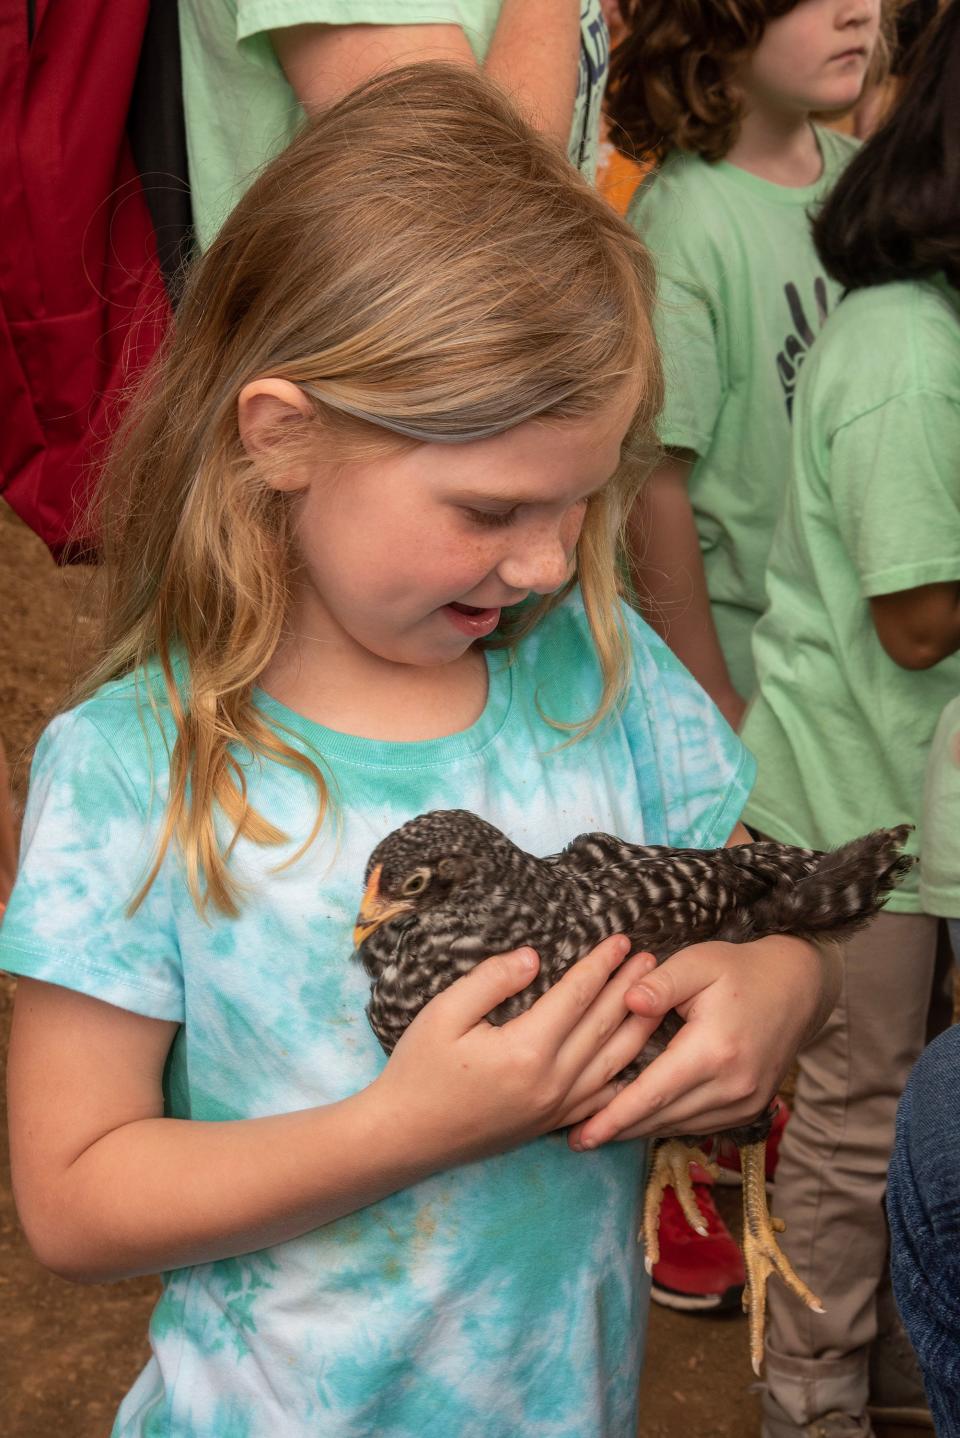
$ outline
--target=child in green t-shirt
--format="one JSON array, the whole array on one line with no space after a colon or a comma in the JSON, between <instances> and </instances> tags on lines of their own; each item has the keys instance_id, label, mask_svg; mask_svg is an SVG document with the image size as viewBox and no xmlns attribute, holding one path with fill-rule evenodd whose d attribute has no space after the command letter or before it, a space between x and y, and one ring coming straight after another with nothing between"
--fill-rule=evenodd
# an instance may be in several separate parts
<instances>
[{"instance_id":1,"label":"child in green t-shirt","mask_svg":"<svg viewBox=\"0 0 960 1438\"><path fill-rule=\"evenodd\" d=\"M655 154L659 163L627 213L659 263L658 333L664 353L667 389L659 436L668 453L653 475L632 523L635 587L651 621L736 727L754 685L749 636L764 606L763 574L788 466L790 414L798 371L839 291L815 255L809 232L809 211L825 196L855 149L855 141L812 123L810 116L853 106L861 91L878 37L881 2L735 0L634 0L629 13L630 34L614 56L608 105L615 128L636 151Z\"/></svg>"},{"instance_id":2,"label":"child in green t-shirt","mask_svg":"<svg viewBox=\"0 0 960 1438\"><path fill-rule=\"evenodd\" d=\"M766 573L769 606L753 633L758 690L744 721L743 737L758 759L758 781L746 811L748 823L776 838L813 846L837 844L878 823L918 824L913 843L926 853L936 840L922 828L921 799L927 754L944 704L960 692L960 260L960 141L952 114L960 68L960 0L953 0L929 40L892 119L854 158L813 228L822 262L847 293L802 370L794 415L793 472ZM827 1310L814 1324L794 1322L777 1292L771 1294L764 1438L812 1432L869 1435L871 1418L924 1419L922 1388L897 1366L897 1348L876 1351L888 1245L883 1205L898 1097L926 1040L940 962L947 957L940 907L928 910L915 872L865 931L846 946L842 999L824 1029L801 1053L793 1114L780 1150L776 1207L787 1226L786 1249Z\"/></svg>"}]
</instances>

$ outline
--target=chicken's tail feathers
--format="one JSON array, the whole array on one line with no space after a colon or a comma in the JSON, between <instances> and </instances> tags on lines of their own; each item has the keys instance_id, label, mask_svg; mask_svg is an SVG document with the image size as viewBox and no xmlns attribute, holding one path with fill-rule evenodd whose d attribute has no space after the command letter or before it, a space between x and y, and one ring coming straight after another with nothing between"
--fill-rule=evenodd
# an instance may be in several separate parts
<instances>
[{"instance_id":1,"label":"chicken's tail feathers","mask_svg":"<svg viewBox=\"0 0 960 1438\"><path fill-rule=\"evenodd\" d=\"M808 936L828 936L841 939L849 936L868 922L882 906L889 893L896 887L915 864L915 857L901 852L914 826L903 824L892 828L879 829L819 856L819 861L811 871L792 884L783 885L762 899L754 906L752 916L757 933L779 931Z\"/></svg>"}]
</instances>

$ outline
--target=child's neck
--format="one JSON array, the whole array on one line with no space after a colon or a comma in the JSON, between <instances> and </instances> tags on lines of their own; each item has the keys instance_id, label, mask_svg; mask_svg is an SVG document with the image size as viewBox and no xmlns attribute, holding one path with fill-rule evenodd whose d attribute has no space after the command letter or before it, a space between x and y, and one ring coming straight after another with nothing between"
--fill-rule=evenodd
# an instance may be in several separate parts
<instances>
[{"instance_id":1,"label":"child's neck","mask_svg":"<svg viewBox=\"0 0 960 1438\"><path fill-rule=\"evenodd\" d=\"M725 158L731 164L772 183L792 188L803 188L816 182L822 174L823 162L816 136L808 115L794 110L786 111L769 104L751 101L743 119L738 136Z\"/></svg>"},{"instance_id":2,"label":"child's neck","mask_svg":"<svg viewBox=\"0 0 960 1438\"><path fill-rule=\"evenodd\" d=\"M282 642L259 680L266 692L298 714L335 731L366 739L391 742L418 742L462 732L478 720L487 701L487 668L483 652L472 648L450 664L431 666L396 664L349 645L325 638L315 642L292 637Z\"/></svg>"}]
</instances>

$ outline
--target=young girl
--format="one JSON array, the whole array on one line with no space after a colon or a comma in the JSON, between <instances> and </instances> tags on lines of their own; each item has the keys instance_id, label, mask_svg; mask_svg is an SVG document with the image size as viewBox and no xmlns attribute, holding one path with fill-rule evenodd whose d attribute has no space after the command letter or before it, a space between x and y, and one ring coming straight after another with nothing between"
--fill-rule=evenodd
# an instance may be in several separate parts
<instances>
[{"instance_id":1,"label":"young girl","mask_svg":"<svg viewBox=\"0 0 960 1438\"><path fill-rule=\"evenodd\" d=\"M794 424L794 473L766 575L770 603L753 636L760 689L744 724L744 738L759 759L759 781L747 809L747 820L776 839L831 846L880 821L920 823L925 760L943 704L960 690L960 425L960 149L954 115L960 77L960 3L953 1L934 30L893 116L851 163L814 228L818 248L834 279L850 292L829 321L801 375ZM887 1240L882 1203L898 1096L925 1041L938 942L938 920L922 908L915 871L865 933L847 945L842 999L819 1037L802 1051L795 1107L781 1151L776 1206L787 1225L786 1249L827 1310L810 1324L772 1291L765 1434L773 1438L806 1432L819 1420L825 1433L869 1433L866 1408L904 1410L920 1401L906 1383L868 1392L868 1363L877 1328L877 1292L886 1268ZM897 1378L889 1362L874 1369L877 1380Z\"/></svg>"},{"instance_id":2,"label":"young girl","mask_svg":"<svg viewBox=\"0 0 960 1438\"><path fill-rule=\"evenodd\" d=\"M644 1152L633 1144L580 1153L556 1130L604 1109L615 1077L672 1002L691 1018L675 1046L636 1083L634 1132L705 1130L755 1114L832 993L813 948L788 936L740 946L701 943L664 964L646 1018L628 1015L624 995L649 965L611 937L517 1021L495 1030L482 1018L536 972L529 950L491 958L426 1007L386 1064L363 1013L369 987L350 943L368 852L393 826L430 807L469 807L541 853L593 827L655 842L711 846L737 840L753 761L662 643L616 601L614 547L660 398L658 361L649 323L649 261L633 233L483 80L448 66L418 66L377 80L318 118L252 187L190 278L166 360L146 388L107 478L114 495L107 653L79 705L53 722L36 754L21 870L3 930L2 963L21 975L10 1064L13 1166L22 1221L41 1262L83 1282L164 1269L166 1286L151 1323L152 1357L120 1408L114 1435L448 1438L633 1438L645 1299L636 1234Z\"/></svg>"},{"instance_id":3,"label":"young girl","mask_svg":"<svg viewBox=\"0 0 960 1438\"><path fill-rule=\"evenodd\" d=\"M880 0L687 0L635 0L629 10L629 36L615 54L608 105L612 119L637 152L655 154L660 164L635 198L628 215L659 264L658 334L665 358L666 400L658 435L670 452L656 470L632 524L637 593L658 629L735 727L755 684L749 637L764 604L763 575L789 463L790 413L798 371L840 289L824 272L810 239L809 218L853 153L854 141L811 122L811 115L851 107L860 94L878 36Z\"/></svg>"}]
</instances>

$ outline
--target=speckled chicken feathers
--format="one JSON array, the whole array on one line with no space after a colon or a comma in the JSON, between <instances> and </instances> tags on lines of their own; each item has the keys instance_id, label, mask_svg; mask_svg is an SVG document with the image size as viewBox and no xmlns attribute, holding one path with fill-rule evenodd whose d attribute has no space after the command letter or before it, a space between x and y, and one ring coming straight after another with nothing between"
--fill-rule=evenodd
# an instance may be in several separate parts
<instances>
[{"instance_id":1,"label":"speckled chicken feathers","mask_svg":"<svg viewBox=\"0 0 960 1438\"><path fill-rule=\"evenodd\" d=\"M607 834L580 834L561 853L539 858L518 848L498 829L465 810L437 810L407 822L379 844L368 861L367 876L380 865L380 894L398 896L413 870L427 871L429 882L406 913L377 927L357 952L374 982L368 1011L372 1027L387 1053L428 1000L489 955L530 943L540 954L540 970L532 983L489 1015L498 1024L524 1011L576 961L612 932L627 933L635 949L649 949L661 961L683 946L709 938L740 942L775 932L842 938L867 921L913 861L899 853L909 826L877 831L827 854L768 841L710 851L634 845ZM638 1068L650 1061L679 1023L679 1018L643 1052Z\"/></svg>"}]
</instances>

